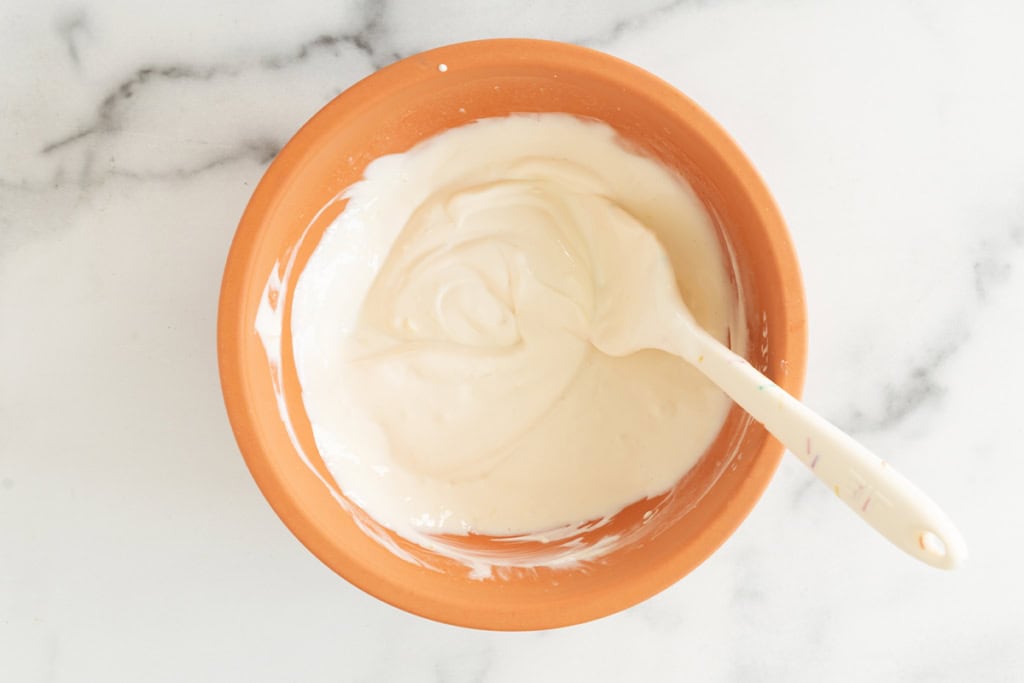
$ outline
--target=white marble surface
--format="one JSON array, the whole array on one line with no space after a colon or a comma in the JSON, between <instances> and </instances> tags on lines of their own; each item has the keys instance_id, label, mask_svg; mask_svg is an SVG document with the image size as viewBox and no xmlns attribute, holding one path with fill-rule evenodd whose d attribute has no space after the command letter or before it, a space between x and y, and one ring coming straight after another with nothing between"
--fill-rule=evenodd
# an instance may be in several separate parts
<instances>
[{"instance_id":1,"label":"white marble surface","mask_svg":"<svg viewBox=\"0 0 1024 683\"><path fill-rule=\"evenodd\" d=\"M478 682L608 680L777 681L1024 681L1024 620L1022 504L1024 285L1024 10L1019 3L710 0L706 2L418 2L169 2L4 0L0 16L0 681L399 681ZM731 131L768 179L792 228L810 293L811 349L807 401L880 451L938 499L961 526L974 554L967 568L949 575L915 563L884 543L810 480L796 460L786 461L756 511L720 552L682 582L643 605L598 622L553 632L497 635L434 624L384 606L333 575L292 538L257 492L236 449L222 407L215 365L214 324L220 271L238 216L270 158L296 128L334 94L394 58L446 42L501 34L555 38L599 47L658 73L698 100Z\"/></svg>"}]
</instances>

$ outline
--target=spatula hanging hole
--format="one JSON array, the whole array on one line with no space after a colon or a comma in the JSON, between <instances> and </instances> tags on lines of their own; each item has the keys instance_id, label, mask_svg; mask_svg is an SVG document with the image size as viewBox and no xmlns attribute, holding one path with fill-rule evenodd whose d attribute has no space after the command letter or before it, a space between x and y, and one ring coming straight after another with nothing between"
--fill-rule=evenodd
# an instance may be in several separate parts
<instances>
[{"instance_id":1,"label":"spatula hanging hole","mask_svg":"<svg viewBox=\"0 0 1024 683\"><path fill-rule=\"evenodd\" d=\"M923 531L919 537L919 544L922 549L932 554L940 557L944 557L948 551L945 542L937 535L930 531Z\"/></svg>"}]
</instances>

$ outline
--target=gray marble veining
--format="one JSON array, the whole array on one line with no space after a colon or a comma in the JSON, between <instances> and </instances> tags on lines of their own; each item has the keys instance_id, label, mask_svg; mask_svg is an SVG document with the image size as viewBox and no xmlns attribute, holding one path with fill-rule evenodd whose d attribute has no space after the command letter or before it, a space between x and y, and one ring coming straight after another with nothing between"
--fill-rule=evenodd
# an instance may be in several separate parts
<instances>
[{"instance_id":1,"label":"gray marble veining","mask_svg":"<svg viewBox=\"0 0 1024 683\"><path fill-rule=\"evenodd\" d=\"M688 0L511 2L298 2L253 7L242 0L137 5L91 0L61 7L11 0L0 9L0 409L0 681L418 681L499 683L519 680L1015 681L1024 669L1024 592L1021 588L1020 504L1024 317L1024 91L1013 86L1024 72L1019 3ZM651 70L691 95L725 125L763 173L790 225L808 291L811 348L806 400L893 461L938 500L961 525L974 555L964 571L946 575L915 564L877 538L792 462L785 461L755 512L711 559L678 584L638 607L593 623L546 633L500 634L461 630L408 616L361 593L320 565L279 523L250 480L224 418L216 372L214 328L220 274L237 219L267 164L297 128L336 94L382 65L442 43L505 35L558 39L603 49Z\"/></svg>"}]
</instances>

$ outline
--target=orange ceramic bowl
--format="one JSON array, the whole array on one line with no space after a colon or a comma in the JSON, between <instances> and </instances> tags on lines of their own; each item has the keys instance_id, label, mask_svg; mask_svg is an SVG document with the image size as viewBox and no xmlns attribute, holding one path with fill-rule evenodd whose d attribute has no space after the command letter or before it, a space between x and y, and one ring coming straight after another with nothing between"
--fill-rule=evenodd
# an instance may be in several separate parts
<instances>
[{"instance_id":1,"label":"orange ceramic bowl","mask_svg":"<svg viewBox=\"0 0 1024 683\"><path fill-rule=\"evenodd\" d=\"M567 44L530 40L488 40L441 47L400 61L355 84L315 115L282 150L256 189L240 223L227 262L220 299L218 341L220 373L227 410L238 444L260 489L289 529L322 561L353 584L395 606L443 622L486 629L519 630L564 626L604 616L638 603L674 583L711 555L749 513L777 468L783 448L739 410L734 408L714 445L691 472L668 494L632 505L582 541L597 542L602 534L627 534L632 541L591 563L560 569L509 570L487 579L474 578L467 568L390 535L384 545L363 531L374 523L341 495L317 454L290 355L290 290L322 233L344 207L337 195L361 177L368 163L381 155L403 152L432 135L477 119L521 112L564 112L606 122L638 147L682 174L701 198L733 258L733 278L742 292L749 341L748 359L790 393L800 394L806 357L804 297L797 262L784 224L766 187L735 144L709 116L674 88L643 70L602 53ZM500 545L488 537L468 537L457 541L478 548ZM266 351L280 333L281 357Z\"/></svg>"}]
</instances>

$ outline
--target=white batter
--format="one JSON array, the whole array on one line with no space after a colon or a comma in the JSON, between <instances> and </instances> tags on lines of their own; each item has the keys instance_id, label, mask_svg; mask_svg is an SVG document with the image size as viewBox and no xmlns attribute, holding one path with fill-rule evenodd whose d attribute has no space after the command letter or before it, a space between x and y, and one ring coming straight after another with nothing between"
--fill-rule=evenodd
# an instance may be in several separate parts
<instances>
[{"instance_id":1,"label":"white batter","mask_svg":"<svg viewBox=\"0 0 1024 683\"><path fill-rule=\"evenodd\" d=\"M611 515L632 502L667 491L692 467L715 438L731 402L683 360L656 350L620 357L605 356L591 344L592 325L605 297L638 295L604 288L631 256L614 248L616 233L639 222L654 232L669 253L683 298L700 325L720 340L741 338L736 298L712 224L688 185L664 167L627 149L608 126L557 113L482 120L441 134L402 154L379 158L368 167L364 180L347 190L348 207L325 234L298 280L291 311L295 362L319 452L342 491L380 523L426 546L434 533L564 536L564 528Z\"/></svg>"}]
</instances>

